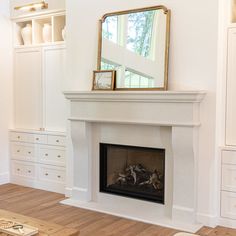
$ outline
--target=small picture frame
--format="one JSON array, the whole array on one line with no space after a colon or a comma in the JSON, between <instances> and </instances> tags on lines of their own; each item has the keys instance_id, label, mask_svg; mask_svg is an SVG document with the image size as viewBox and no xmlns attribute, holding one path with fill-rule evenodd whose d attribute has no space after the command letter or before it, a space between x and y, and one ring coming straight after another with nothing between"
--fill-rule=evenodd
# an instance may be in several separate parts
<instances>
[{"instance_id":1,"label":"small picture frame","mask_svg":"<svg viewBox=\"0 0 236 236\"><path fill-rule=\"evenodd\" d=\"M93 83L92 90L114 90L115 88L115 83L116 71L114 70L100 70L98 71L93 71Z\"/></svg>"}]
</instances>

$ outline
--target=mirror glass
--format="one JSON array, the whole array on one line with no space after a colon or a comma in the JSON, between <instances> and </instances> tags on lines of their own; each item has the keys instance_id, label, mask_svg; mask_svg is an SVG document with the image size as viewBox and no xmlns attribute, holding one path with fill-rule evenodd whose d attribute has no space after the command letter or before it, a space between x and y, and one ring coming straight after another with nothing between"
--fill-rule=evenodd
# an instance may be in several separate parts
<instances>
[{"instance_id":1,"label":"mirror glass","mask_svg":"<svg viewBox=\"0 0 236 236\"><path fill-rule=\"evenodd\" d=\"M100 21L101 25L101 30L99 40L98 70L116 70L116 89L154 89L167 90L168 51L169 45L169 32L170 12L165 6L159 6L147 8L106 14Z\"/></svg>"}]
</instances>

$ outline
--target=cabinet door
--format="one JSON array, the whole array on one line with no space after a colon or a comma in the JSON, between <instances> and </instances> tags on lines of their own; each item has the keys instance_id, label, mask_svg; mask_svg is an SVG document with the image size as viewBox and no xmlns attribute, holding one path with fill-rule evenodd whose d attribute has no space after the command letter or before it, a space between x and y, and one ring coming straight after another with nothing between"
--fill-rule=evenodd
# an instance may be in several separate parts
<instances>
[{"instance_id":1,"label":"cabinet door","mask_svg":"<svg viewBox=\"0 0 236 236\"><path fill-rule=\"evenodd\" d=\"M228 36L228 60L227 67L228 65L227 72L227 94L226 113L226 145L236 145L236 108L235 104L236 98L236 29L229 29Z\"/></svg>"},{"instance_id":2,"label":"cabinet door","mask_svg":"<svg viewBox=\"0 0 236 236\"><path fill-rule=\"evenodd\" d=\"M34 129L40 129L42 126L42 104L41 100L42 98L41 67L41 50L38 48L32 48L28 49L19 49L15 51L15 91L15 128Z\"/></svg>"},{"instance_id":3,"label":"cabinet door","mask_svg":"<svg viewBox=\"0 0 236 236\"><path fill-rule=\"evenodd\" d=\"M65 79L65 53L66 51L64 46L52 46L44 48L43 58L44 62L44 69L43 67L44 74L43 78L44 88L44 119L44 126L46 130L55 131L66 131L66 100L63 94L63 86Z\"/></svg>"}]
</instances>

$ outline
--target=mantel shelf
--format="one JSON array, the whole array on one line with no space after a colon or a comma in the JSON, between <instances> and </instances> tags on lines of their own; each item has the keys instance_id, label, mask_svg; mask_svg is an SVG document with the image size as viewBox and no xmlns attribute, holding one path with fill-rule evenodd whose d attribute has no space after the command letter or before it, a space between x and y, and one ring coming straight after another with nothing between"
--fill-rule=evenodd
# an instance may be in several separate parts
<instances>
[{"instance_id":1,"label":"mantel shelf","mask_svg":"<svg viewBox=\"0 0 236 236\"><path fill-rule=\"evenodd\" d=\"M170 102L183 103L181 102L188 103L197 103L201 102L204 97L205 97L206 93L205 91L111 91L107 92L101 91L65 91L64 94L66 98L72 101L102 101L107 102L111 101L116 102L114 101L145 102Z\"/></svg>"}]
</instances>

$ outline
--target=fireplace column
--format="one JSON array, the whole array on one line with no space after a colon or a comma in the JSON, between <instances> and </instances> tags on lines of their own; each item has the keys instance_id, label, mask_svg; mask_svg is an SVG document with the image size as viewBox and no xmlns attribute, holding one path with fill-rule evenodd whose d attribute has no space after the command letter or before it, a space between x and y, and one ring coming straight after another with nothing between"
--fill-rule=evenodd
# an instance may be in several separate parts
<instances>
[{"instance_id":1,"label":"fireplace column","mask_svg":"<svg viewBox=\"0 0 236 236\"><path fill-rule=\"evenodd\" d=\"M83 121L75 121L71 120L70 124L72 132L72 137L73 153L74 159L70 160L70 164L72 173L70 173L69 179L72 180L70 191L67 191L72 198L84 202L88 202L92 200L91 193L92 172L91 153L90 144L91 146L91 123Z\"/></svg>"},{"instance_id":2,"label":"fireplace column","mask_svg":"<svg viewBox=\"0 0 236 236\"><path fill-rule=\"evenodd\" d=\"M175 220L180 220L186 222L193 223L195 222L196 206L196 198L197 190L196 192L197 184L197 166L198 152L197 154L198 146L198 127L172 127L172 140L173 162L173 195L172 218Z\"/></svg>"}]
</instances>

